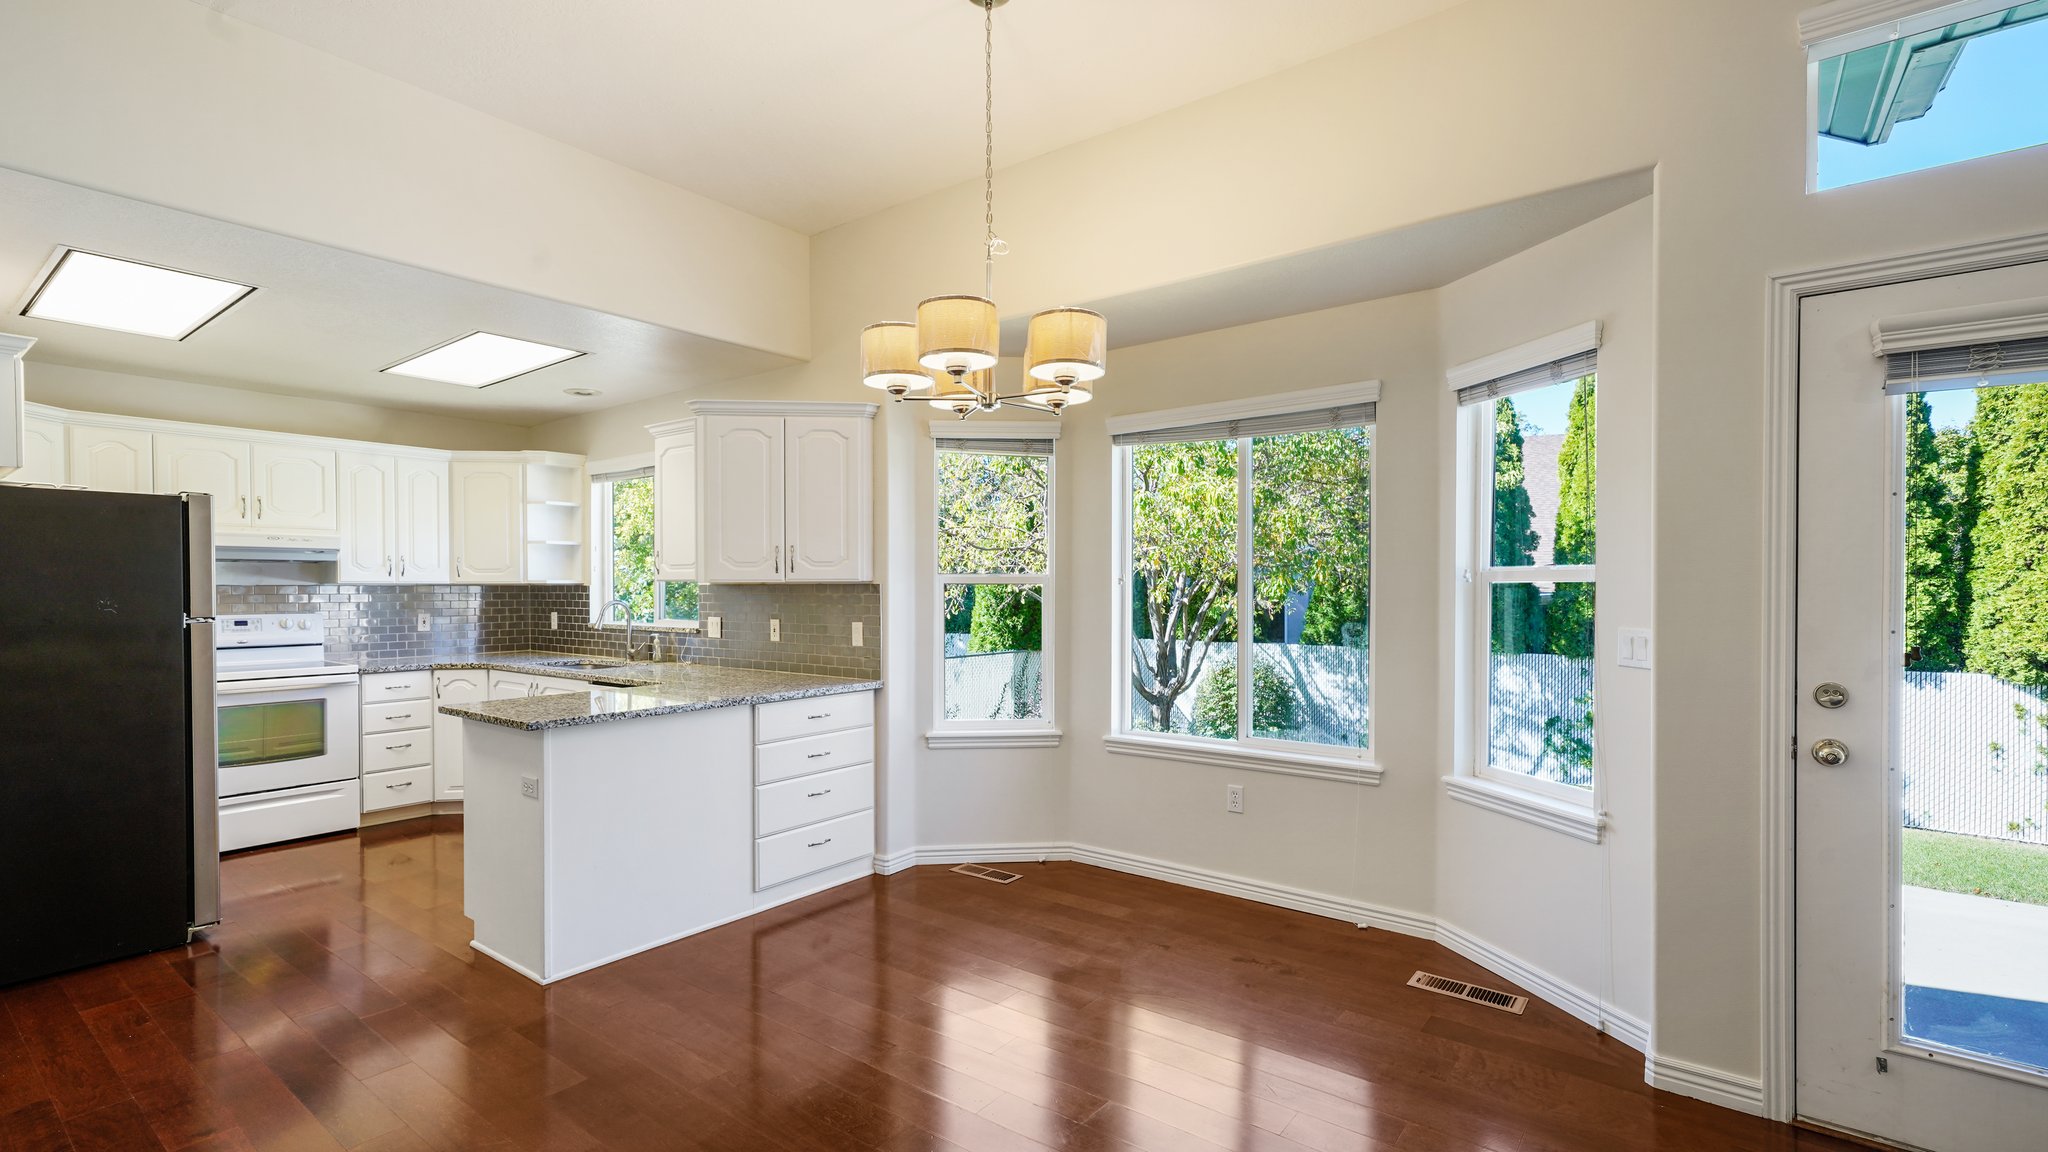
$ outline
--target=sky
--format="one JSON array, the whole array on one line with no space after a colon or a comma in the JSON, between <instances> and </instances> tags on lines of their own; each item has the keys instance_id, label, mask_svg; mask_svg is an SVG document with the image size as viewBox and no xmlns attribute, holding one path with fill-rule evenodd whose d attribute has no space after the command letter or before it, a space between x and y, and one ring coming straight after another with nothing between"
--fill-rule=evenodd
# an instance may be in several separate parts
<instances>
[{"instance_id":1,"label":"sky","mask_svg":"<svg viewBox=\"0 0 2048 1152\"><path fill-rule=\"evenodd\" d=\"M1988 155L2048 143L2048 19L1971 39L1962 50L1948 82L1924 117L1896 125L1887 143L1869 146L1824 137L1819 139L1817 188L1825 190Z\"/></svg>"}]
</instances>

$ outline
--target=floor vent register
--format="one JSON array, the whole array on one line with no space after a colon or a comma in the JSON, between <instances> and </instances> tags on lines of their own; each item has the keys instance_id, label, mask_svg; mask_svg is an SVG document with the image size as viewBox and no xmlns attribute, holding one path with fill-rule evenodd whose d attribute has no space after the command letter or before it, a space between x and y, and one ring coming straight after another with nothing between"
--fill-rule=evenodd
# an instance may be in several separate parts
<instances>
[{"instance_id":1,"label":"floor vent register","mask_svg":"<svg viewBox=\"0 0 2048 1152\"><path fill-rule=\"evenodd\" d=\"M961 864L950 871L987 880L1001 884L1009 884L1021 878L1020 874L976 864Z\"/></svg>"},{"instance_id":2,"label":"floor vent register","mask_svg":"<svg viewBox=\"0 0 2048 1152\"><path fill-rule=\"evenodd\" d=\"M1528 1002L1527 998L1420 971L1417 971L1407 982L1409 986L1451 997L1491 1007L1518 1015L1523 1013Z\"/></svg>"}]
</instances>

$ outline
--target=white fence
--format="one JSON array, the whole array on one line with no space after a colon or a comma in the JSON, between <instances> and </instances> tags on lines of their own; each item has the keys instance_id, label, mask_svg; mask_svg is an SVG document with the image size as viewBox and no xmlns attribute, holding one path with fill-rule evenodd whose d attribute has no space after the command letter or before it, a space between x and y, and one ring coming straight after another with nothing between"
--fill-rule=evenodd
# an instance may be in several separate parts
<instances>
[{"instance_id":1,"label":"white fence","mask_svg":"<svg viewBox=\"0 0 2048 1152\"><path fill-rule=\"evenodd\" d=\"M1909 827L2048 845L2048 704L2037 694L1988 674L1905 672L1900 699L1898 767L1903 778L1904 820Z\"/></svg>"},{"instance_id":2,"label":"white fence","mask_svg":"<svg viewBox=\"0 0 2048 1152\"><path fill-rule=\"evenodd\" d=\"M944 703L946 719L1014 719L1043 716L1042 652L1035 651L1007 651L988 653L957 653L949 642L944 664Z\"/></svg>"}]
</instances>

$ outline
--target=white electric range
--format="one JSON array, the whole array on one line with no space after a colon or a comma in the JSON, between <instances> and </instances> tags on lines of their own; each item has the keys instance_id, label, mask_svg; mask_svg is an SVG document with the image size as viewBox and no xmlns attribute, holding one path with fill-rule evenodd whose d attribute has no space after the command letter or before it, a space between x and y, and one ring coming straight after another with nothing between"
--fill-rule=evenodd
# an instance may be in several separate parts
<instances>
[{"instance_id":1,"label":"white electric range","mask_svg":"<svg viewBox=\"0 0 2048 1152\"><path fill-rule=\"evenodd\" d=\"M356 828L360 817L360 789L358 777L359 675L357 665L327 660L324 649L325 621L319 613L219 616L215 622L216 678L221 850L226 851Z\"/></svg>"}]
</instances>

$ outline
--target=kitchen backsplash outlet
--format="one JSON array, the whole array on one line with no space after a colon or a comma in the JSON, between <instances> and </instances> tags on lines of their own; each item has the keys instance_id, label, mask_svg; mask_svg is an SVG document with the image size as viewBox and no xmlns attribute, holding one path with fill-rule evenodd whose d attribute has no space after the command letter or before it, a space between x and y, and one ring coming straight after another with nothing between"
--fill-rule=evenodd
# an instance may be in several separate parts
<instances>
[{"instance_id":1,"label":"kitchen backsplash outlet","mask_svg":"<svg viewBox=\"0 0 2048 1152\"><path fill-rule=\"evenodd\" d=\"M326 617L328 651L335 657L369 664L533 649L602 656L623 656L623 627L594 628L588 624L588 586L366 585L221 585L217 589L219 615L323 611ZM848 643L857 624L863 633L879 629L879 585L705 585L700 588L700 617L721 616L723 625L719 637L661 632L663 646L680 643L683 658L705 664L866 678L880 677L880 648ZM770 620L780 621L781 642L769 640ZM428 621L427 631L417 630L422 617Z\"/></svg>"}]
</instances>

